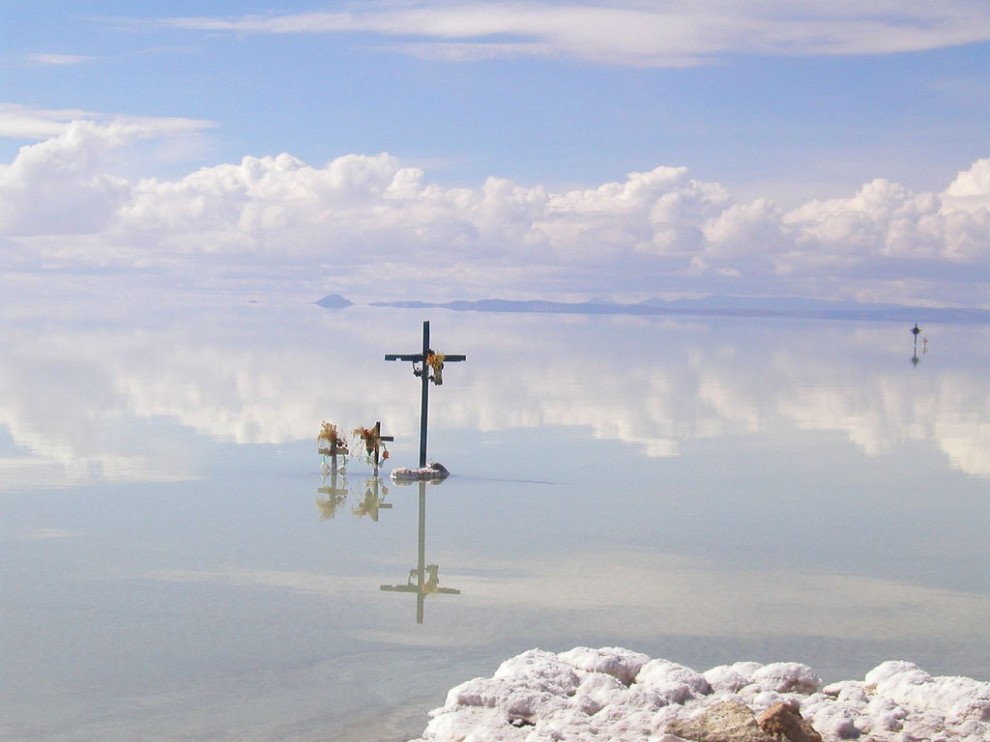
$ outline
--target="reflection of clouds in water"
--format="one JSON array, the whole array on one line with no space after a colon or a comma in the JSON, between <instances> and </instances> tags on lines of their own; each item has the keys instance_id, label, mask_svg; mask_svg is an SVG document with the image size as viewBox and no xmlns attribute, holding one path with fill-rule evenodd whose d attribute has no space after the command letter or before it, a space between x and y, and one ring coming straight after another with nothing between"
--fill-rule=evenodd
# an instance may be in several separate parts
<instances>
[{"instance_id":1,"label":"reflection of clouds in water","mask_svg":"<svg viewBox=\"0 0 990 742\"><path fill-rule=\"evenodd\" d=\"M60 462L38 458L24 457L15 458L0 458L0 490L18 487L28 484L37 487L51 487L84 482L85 478L81 472L72 472Z\"/></svg>"},{"instance_id":2,"label":"reflection of clouds in water","mask_svg":"<svg viewBox=\"0 0 990 742\"><path fill-rule=\"evenodd\" d=\"M337 576L306 572L267 570L251 570L246 568L230 570L160 570L146 575L150 579L168 582L221 584L238 587L250 587L273 588L304 594L335 596L356 590L365 590L367 586L366 581L352 576Z\"/></svg>"},{"instance_id":3,"label":"reflection of clouds in water","mask_svg":"<svg viewBox=\"0 0 990 742\"><path fill-rule=\"evenodd\" d=\"M453 370L444 387L431 393L431 425L491 431L561 425L588 428L597 439L623 441L654 457L676 456L685 442L722 436L798 430L841 431L869 456L886 454L905 441L932 441L956 468L971 474L990 475L990 394L980 365L943 372L930 363L915 370L902 361L909 342L895 343L899 326L826 323L731 324L444 313L433 334L439 351L466 352L470 361ZM384 353L417 351L419 319L411 314L355 308L333 313L311 307L240 307L186 313L149 327L122 329L48 321L41 334L27 319L6 325L0 359L0 422L31 456L2 464L13 474L80 483L94 477L112 480L167 480L193 476L196 468L185 454L197 445L188 430L225 442L275 444L314 438L321 420L328 419L348 428L381 420L398 441L414 442L418 434L418 386L405 364L385 364ZM982 327L947 329L961 338L987 334Z\"/></svg>"},{"instance_id":4,"label":"reflection of clouds in water","mask_svg":"<svg viewBox=\"0 0 990 742\"><path fill-rule=\"evenodd\" d=\"M475 632L462 634L448 631L443 633L432 632L419 634L396 630L380 630L358 629L348 633L354 640L383 645L432 648L474 648L479 642L479 637Z\"/></svg>"},{"instance_id":5,"label":"reflection of clouds in water","mask_svg":"<svg viewBox=\"0 0 990 742\"><path fill-rule=\"evenodd\" d=\"M984 389L966 381L971 380L953 375L944 379L940 385L939 407L947 412L938 416L932 425L932 436L950 459L954 467L970 473L990 476L990 398Z\"/></svg>"},{"instance_id":6,"label":"reflection of clouds in water","mask_svg":"<svg viewBox=\"0 0 990 742\"><path fill-rule=\"evenodd\" d=\"M455 580L462 593L450 608L474 614L471 632L429 637L422 642L429 646L474 645L482 633L491 641L517 632L537 614L543 631L568 632L572 624L587 632L645 640L663 636L712 637L810 636L848 640L956 639L961 636L982 634L990 618L990 597L863 576L778 570L712 570L709 564L682 556L624 551L607 553L583 553L519 562L485 563L478 571L471 570L469 554L450 558L461 565ZM173 582L206 583L338 598L367 592L375 577L332 576L308 572L238 569L234 570L163 570L147 575L152 579ZM407 632L360 628L360 638L408 644L411 639Z\"/></svg>"},{"instance_id":7,"label":"reflection of clouds in water","mask_svg":"<svg viewBox=\"0 0 990 742\"><path fill-rule=\"evenodd\" d=\"M990 618L990 597L862 576L777 570L712 570L710 565L681 556L626 551L613 553L587 553L501 566L508 576L471 576L467 557L450 558L464 570L455 577L463 593L463 602L491 606L491 614L554 610L555 614L606 635L646 639L661 635L696 636L810 636L845 639L887 639L950 638L982 634ZM487 573L494 565L487 563L481 573Z\"/></svg>"},{"instance_id":8,"label":"reflection of clouds in water","mask_svg":"<svg viewBox=\"0 0 990 742\"><path fill-rule=\"evenodd\" d=\"M72 535L71 531L59 528L38 528L21 534L19 538L24 541L44 541L68 538Z\"/></svg>"},{"instance_id":9,"label":"reflection of clouds in water","mask_svg":"<svg viewBox=\"0 0 990 742\"><path fill-rule=\"evenodd\" d=\"M990 393L982 375L975 370L972 374L961 373L907 376L895 373L876 375L865 384L852 387L829 387L824 381L812 386L785 385L780 388L779 412L784 419L805 430L833 430L845 432L850 440L870 456L891 453L898 444L911 441L932 442L947 456L952 466L971 475L990 476ZM846 372L853 374L856 370L850 367Z\"/></svg>"},{"instance_id":10,"label":"reflection of clouds in water","mask_svg":"<svg viewBox=\"0 0 990 742\"><path fill-rule=\"evenodd\" d=\"M174 433L149 427L146 420L137 419L128 408L126 397L117 390L113 359L100 357L107 348L107 338L97 330L92 337L67 330L56 332L12 334L4 338L4 349L0 355L0 424L7 426L11 440L21 450L16 456L0 458L3 487L79 484L98 478L113 481L170 481L190 476L180 458L167 455L174 446Z\"/></svg>"},{"instance_id":11,"label":"reflection of clouds in water","mask_svg":"<svg viewBox=\"0 0 990 742\"><path fill-rule=\"evenodd\" d=\"M865 329L840 323L808 323L795 329L783 324L754 337L750 335L729 344L703 329L696 340L687 340L672 332L662 354L645 354L619 359L609 352L581 354L579 369L552 349L530 363L539 373L527 373L499 386L489 397L462 403L478 405L473 417L464 410L462 418L484 429L554 425L577 425L591 428L597 438L636 444L649 456L676 456L683 442L729 435L798 430L842 432L869 457L892 452L899 443L932 440L956 468L973 475L990 475L990 392L980 367L950 373L904 373L903 347L890 345L889 338L899 326L884 324ZM984 328L968 327L955 330L961 335L986 335Z\"/></svg>"}]
</instances>

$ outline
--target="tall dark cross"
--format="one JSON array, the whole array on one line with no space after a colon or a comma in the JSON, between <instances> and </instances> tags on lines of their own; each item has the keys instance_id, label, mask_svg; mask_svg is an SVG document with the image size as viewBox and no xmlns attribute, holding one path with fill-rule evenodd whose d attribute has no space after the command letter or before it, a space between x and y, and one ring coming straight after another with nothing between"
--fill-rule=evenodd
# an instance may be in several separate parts
<instances>
[{"instance_id":1,"label":"tall dark cross","mask_svg":"<svg viewBox=\"0 0 990 742\"><path fill-rule=\"evenodd\" d=\"M422 385L421 410L420 449L419 468L425 467L427 462L427 438L428 416L429 385L431 381L437 385L442 385L442 370L445 362L458 362L467 360L465 355L437 355L430 347L430 334L429 321L423 321L423 339L422 352L417 354L385 354L385 361L407 361L413 363L414 375L420 376Z\"/></svg>"}]
</instances>

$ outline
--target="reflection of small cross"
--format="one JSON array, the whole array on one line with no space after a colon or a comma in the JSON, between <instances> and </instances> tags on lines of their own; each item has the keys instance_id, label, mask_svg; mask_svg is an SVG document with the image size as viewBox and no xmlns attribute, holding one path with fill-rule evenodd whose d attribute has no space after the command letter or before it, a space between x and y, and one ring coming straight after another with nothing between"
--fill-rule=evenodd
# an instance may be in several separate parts
<instances>
[{"instance_id":1,"label":"reflection of small cross","mask_svg":"<svg viewBox=\"0 0 990 742\"><path fill-rule=\"evenodd\" d=\"M374 522L378 522L379 518L379 511L382 509L392 509L392 504L384 502L384 498L388 493L387 488L381 486L381 481L377 476L366 481L366 490L363 501L359 504L357 508L352 508L352 513L360 517L368 514Z\"/></svg>"},{"instance_id":2,"label":"reflection of small cross","mask_svg":"<svg viewBox=\"0 0 990 742\"><path fill-rule=\"evenodd\" d=\"M431 379L436 385L442 384L442 370L444 363L466 361L466 355L442 355L435 353L430 347L430 336L429 321L423 321L423 341L422 352L417 354L385 354L385 361L407 361L413 363L414 374L420 377L422 382L420 445L420 454L419 467L426 467L426 461L429 383Z\"/></svg>"},{"instance_id":3,"label":"reflection of small cross","mask_svg":"<svg viewBox=\"0 0 990 742\"><path fill-rule=\"evenodd\" d=\"M329 519L334 517L337 509L346 499L349 493L347 486L346 479L342 482L342 486L338 486L338 473L335 466L331 472L330 483L327 487L326 477L323 478L323 486L317 488L317 492L324 496L326 500L317 500L317 505L320 511L320 516L321 520Z\"/></svg>"}]
</instances>

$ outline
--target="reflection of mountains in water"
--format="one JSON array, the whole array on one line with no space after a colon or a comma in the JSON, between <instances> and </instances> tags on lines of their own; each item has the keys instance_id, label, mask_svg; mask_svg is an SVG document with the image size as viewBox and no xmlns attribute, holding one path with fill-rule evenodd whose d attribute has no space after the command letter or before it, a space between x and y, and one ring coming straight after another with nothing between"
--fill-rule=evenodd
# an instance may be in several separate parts
<instances>
[{"instance_id":1,"label":"reflection of mountains in water","mask_svg":"<svg viewBox=\"0 0 990 742\"><path fill-rule=\"evenodd\" d=\"M919 307L891 304L874 304L798 298L760 298L725 296L711 296L702 298L670 300L652 299L637 303L621 303L608 301L562 302L546 300L516 300L492 299L469 301L434 302L412 301L372 302L371 306L420 309L428 308L495 313L543 313L656 316L749 317L768 317L816 319L964 323L990 323L990 311L981 309L942 307Z\"/></svg>"}]
</instances>

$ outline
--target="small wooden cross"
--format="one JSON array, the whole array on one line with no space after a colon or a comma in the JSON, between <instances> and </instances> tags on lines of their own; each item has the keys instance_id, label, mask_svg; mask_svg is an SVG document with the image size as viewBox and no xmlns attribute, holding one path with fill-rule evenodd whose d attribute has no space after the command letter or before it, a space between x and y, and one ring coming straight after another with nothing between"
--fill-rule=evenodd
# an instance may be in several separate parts
<instances>
[{"instance_id":1,"label":"small wooden cross","mask_svg":"<svg viewBox=\"0 0 990 742\"><path fill-rule=\"evenodd\" d=\"M336 472L338 456L347 456L349 452L347 448L346 441L340 438L334 425L324 421L322 425L320 433L317 439L318 449L318 453L324 457L324 466L328 457L330 457L332 468ZM325 441L327 445L320 445Z\"/></svg>"},{"instance_id":2,"label":"small wooden cross","mask_svg":"<svg viewBox=\"0 0 990 742\"><path fill-rule=\"evenodd\" d=\"M455 362L466 361L466 355L436 354L430 347L430 336L429 321L423 321L423 341L422 352L417 354L385 354L385 361L407 361L413 363L414 375L421 377L422 386L421 403L420 452L419 464L421 468L426 466L429 384L430 380L436 385L442 385L442 370L445 362ZM417 364L421 364L417 369Z\"/></svg>"},{"instance_id":3,"label":"small wooden cross","mask_svg":"<svg viewBox=\"0 0 990 742\"><path fill-rule=\"evenodd\" d=\"M394 442L394 436L381 436L381 425L380 421L376 421L375 425L367 431L371 434L366 437L362 434L367 454L370 456L374 467L374 472L376 477L382 460L381 456L382 442Z\"/></svg>"}]
</instances>

